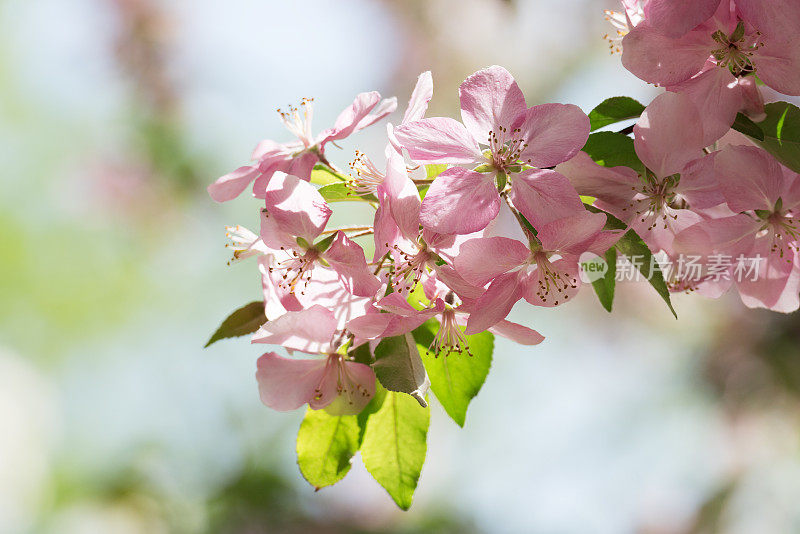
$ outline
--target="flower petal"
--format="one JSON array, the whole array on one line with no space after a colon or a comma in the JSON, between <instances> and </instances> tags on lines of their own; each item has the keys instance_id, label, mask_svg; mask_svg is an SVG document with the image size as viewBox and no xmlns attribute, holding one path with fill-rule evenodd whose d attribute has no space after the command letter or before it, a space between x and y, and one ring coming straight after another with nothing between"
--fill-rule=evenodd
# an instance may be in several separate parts
<instances>
[{"instance_id":1,"label":"flower petal","mask_svg":"<svg viewBox=\"0 0 800 534\"><path fill-rule=\"evenodd\" d=\"M546 339L538 332L532 329L516 323L506 320L502 320L489 329L490 332L502 336L519 344L528 346L533 345L537 345Z\"/></svg>"},{"instance_id":2,"label":"flower petal","mask_svg":"<svg viewBox=\"0 0 800 534\"><path fill-rule=\"evenodd\" d=\"M274 320L266 322L252 337L251 342L280 345L289 350L295 350L311 354L328 353L331 349L331 341L337 329L337 320L331 311L320 305L315 305L300 311L288 312Z\"/></svg>"},{"instance_id":3,"label":"flower petal","mask_svg":"<svg viewBox=\"0 0 800 534\"><path fill-rule=\"evenodd\" d=\"M256 376L261 400L266 406L279 411L288 411L296 409L312 400L316 394L316 390L326 372L326 360L299 360L283 358L275 353L267 353L258 358Z\"/></svg>"},{"instance_id":4,"label":"flower petal","mask_svg":"<svg viewBox=\"0 0 800 534\"><path fill-rule=\"evenodd\" d=\"M779 163L764 150L755 147L735 146L727 146L716 154L714 162L714 169L722 192L726 199L731 210L738 212L756 209L773 209L776 202L783 192L785 186L784 175Z\"/></svg>"},{"instance_id":5,"label":"flower petal","mask_svg":"<svg viewBox=\"0 0 800 534\"><path fill-rule=\"evenodd\" d=\"M339 275L345 286L356 296L371 297L377 292L381 285L378 279L368 268L362 247L347 237L343 232L339 231L330 246L324 253L324 258Z\"/></svg>"},{"instance_id":6,"label":"flower petal","mask_svg":"<svg viewBox=\"0 0 800 534\"><path fill-rule=\"evenodd\" d=\"M454 119L442 117L422 119L401 125L394 129L395 138L407 149L411 159L421 163L438 163L471 164L482 158L479 146L464 126Z\"/></svg>"},{"instance_id":7,"label":"flower petal","mask_svg":"<svg viewBox=\"0 0 800 534\"><path fill-rule=\"evenodd\" d=\"M266 209L279 228L290 235L303 238L310 243L321 233L331 215L332 211L318 191L309 183L295 176L277 172L270 181L265 194ZM265 242L269 243L265 237Z\"/></svg>"},{"instance_id":8,"label":"flower petal","mask_svg":"<svg viewBox=\"0 0 800 534\"><path fill-rule=\"evenodd\" d=\"M622 208L627 207L631 202L636 192L634 188L640 184L637 172L627 167L607 167L601 166L594 162L590 156L584 152L579 152L575 157L557 166L556 171L567 177L578 194L594 197L607 203Z\"/></svg>"},{"instance_id":9,"label":"flower petal","mask_svg":"<svg viewBox=\"0 0 800 534\"><path fill-rule=\"evenodd\" d=\"M435 179L421 204L420 221L425 228L444 234L466 234L483 229L498 215L500 207L500 197L491 174L473 172L459 167L454 167L445 171Z\"/></svg>"},{"instance_id":10,"label":"flower petal","mask_svg":"<svg viewBox=\"0 0 800 534\"><path fill-rule=\"evenodd\" d=\"M681 37L675 38L668 37L647 24L640 24L631 30L622 40L623 47L622 62L625 68L644 81L665 86L677 84L689 79L701 70L714 47L715 43L711 38L711 32L690 32Z\"/></svg>"},{"instance_id":11,"label":"flower petal","mask_svg":"<svg viewBox=\"0 0 800 534\"><path fill-rule=\"evenodd\" d=\"M433 95L433 83L432 76L430 71L426 71L419 75L411 96L402 121L403 124L422 119L428 107L428 105Z\"/></svg>"},{"instance_id":12,"label":"flower petal","mask_svg":"<svg viewBox=\"0 0 800 534\"><path fill-rule=\"evenodd\" d=\"M645 110L634 128L634 143L636 152L642 162L661 179L682 171L687 163L702 156L704 144L703 131L696 107L688 97L675 93L668 92L657 96Z\"/></svg>"},{"instance_id":13,"label":"flower petal","mask_svg":"<svg viewBox=\"0 0 800 534\"><path fill-rule=\"evenodd\" d=\"M349 361L339 361L341 382L331 380L337 387L337 395L328 403L324 405L326 411L332 415L354 415L360 413L375 394L375 384L376 378L373 370L367 365ZM312 400L309 405L315 409L323 406Z\"/></svg>"},{"instance_id":14,"label":"flower petal","mask_svg":"<svg viewBox=\"0 0 800 534\"><path fill-rule=\"evenodd\" d=\"M479 333L488 329L503 321L510 312L514 305L522 296L522 288L519 278L519 273L512 272L501 275L494 279L485 292L470 308L470 314L465 331L466 334L471 335Z\"/></svg>"},{"instance_id":15,"label":"flower petal","mask_svg":"<svg viewBox=\"0 0 800 534\"><path fill-rule=\"evenodd\" d=\"M223 202L231 200L239 196L247 187L260 173L257 166L251 165L240 167L234 171L223 176L218 179L212 184L208 186L207 190L212 199L218 202Z\"/></svg>"},{"instance_id":16,"label":"flower petal","mask_svg":"<svg viewBox=\"0 0 800 534\"><path fill-rule=\"evenodd\" d=\"M490 237L470 239L461 245L459 253L455 258L455 269L466 281L477 286L483 286L493 279L506 272L518 267L526 261L530 255L530 251L528 247L519 241L503 237Z\"/></svg>"},{"instance_id":17,"label":"flower petal","mask_svg":"<svg viewBox=\"0 0 800 534\"><path fill-rule=\"evenodd\" d=\"M520 157L523 162L541 168L554 166L569 159L579 152L586 143L591 129L589 117L576 105L551 103L534 106L528 109L524 119L520 126L520 134L526 143Z\"/></svg>"},{"instance_id":18,"label":"flower petal","mask_svg":"<svg viewBox=\"0 0 800 534\"><path fill-rule=\"evenodd\" d=\"M545 251L564 251L579 255L584 252L604 227L607 219L606 214L589 212L585 210L574 215L555 220L541 227L537 236Z\"/></svg>"},{"instance_id":19,"label":"flower petal","mask_svg":"<svg viewBox=\"0 0 800 534\"><path fill-rule=\"evenodd\" d=\"M554 220L586 211L577 192L568 179L560 173L550 170L528 170L514 176L510 195L514 205L534 227L538 229Z\"/></svg>"},{"instance_id":20,"label":"flower petal","mask_svg":"<svg viewBox=\"0 0 800 534\"><path fill-rule=\"evenodd\" d=\"M358 94L351 105L340 113L335 122L333 127L327 130L321 134L319 144L324 144L329 141L342 139L347 137L353 133L357 128L359 124L380 101L380 94L375 91Z\"/></svg>"},{"instance_id":21,"label":"flower petal","mask_svg":"<svg viewBox=\"0 0 800 534\"><path fill-rule=\"evenodd\" d=\"M662 33L671 37L680 37L712 17L720 4L720 0L650 0L644 4L645 18L648 24Z\"/></svg>"},{"instance_id":22,"label":"flower petal","mask_svg":"<svg viewBox=\"0 0 800 534\"><path fill-rule=\"evenodd\" d=\"M503 127L509 130L516 126L516 122L526 111L527 107L523 93L512 76L505 68L496 65L476 72L468 77L459 87L462 120L474 139L480 143L487 143L491 130L499 134L499 128Z\"/></svg>"}]
</instances>

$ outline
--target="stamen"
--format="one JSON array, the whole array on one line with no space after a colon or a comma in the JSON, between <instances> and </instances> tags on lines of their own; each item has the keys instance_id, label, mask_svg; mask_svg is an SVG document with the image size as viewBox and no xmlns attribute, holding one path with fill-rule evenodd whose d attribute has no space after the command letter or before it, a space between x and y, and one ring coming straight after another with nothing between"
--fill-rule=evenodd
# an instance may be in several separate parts
<instances>
[{"instance_id":1,"label":"stamen","mask_svg":"<svg viewBox=\"0 0 800 534\"><path fill-rule=\"evenodd\" d=\"M313 143L314 138L311 129L313 114L313 98L303 98L299 106L297 107L290 105L286 113L280 109L277 110L285 127L301 141L306 148L309 148Z\"/></svg>"},{"instance_id":2,"label":"stamen","mask_svg":"<svg viewBox=\"0 0 800 534\"><path fill-rule=\"evenodd\" d=\"M358 196L370 195L376 195L378 186L382 184L385 179L385 174L379 170L369 158L359 151L356 151L356 156L349 166L356 175L346 182L348 187Z\"/></svg>"}]
</instances>

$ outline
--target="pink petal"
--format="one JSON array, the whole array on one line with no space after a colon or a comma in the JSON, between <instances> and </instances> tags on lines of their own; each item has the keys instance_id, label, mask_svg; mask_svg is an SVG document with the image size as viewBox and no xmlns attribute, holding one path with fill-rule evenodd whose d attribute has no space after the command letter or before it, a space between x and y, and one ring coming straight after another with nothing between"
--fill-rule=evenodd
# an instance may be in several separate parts
<instances>
[{"instance_id":1,"label":"pink petal","mask_svg":"<svg viewBox=\"0 0 800 534\"><path fill-rule=\"evenodd\" d=\"M491 174L473 172L460 167L454 167L445 171L435 179L421 204L420 221L425 228L444 234L465 234L484 229L497 215L500 208L500 197Z\"/></svg>"},{"instance_id":2,"label":"pink petal","mask_svg":"<svg viewBox=\"0 0 800 534\"><path fill-rule=\"evenodd\" d=\"M459 87L462 121L475 140L481 143L487 143L491 130L498 134L500 126L512 131L516 122L526 111L527 107L524 96L513 77L505 68L496 65L477 72L468 77Z\"/></svg>"},{"instance_id":3,"label":"pink petal","mask_svg":"<svg viewBox=\"0 0 800 534\"><path fill-rule=\"evenodd\" d=\"M464 332L469 335L477 334L494 326L505 319L517 301L521 298L523 289L520 284L519 273L513 272L501 275L494 279L485 292L470 308L471 312Z\"/></svg>"},{"instance_id":4,"label":"pink petal","mask_svg":"<svg viewBox=\"0 0 800 534\"><path fill-rule=\"evenodd\" d=\"M373 225L374 229L374 236L375 252L373 257L373 261L377 261L387 253L393 245L395 245L402 237L399 228L391 212L388 200L381 202L376 211Z\"/></svg>"},{"instance_id":5,"label":"pink petal","mask_svg":"<svg viewBox=\"0 0 800 534\"><path fill-rule=\"evenodd\" d=\"M680 37L712 17L720 4L720 0L650 0L644 4L645 19L650 26L669 37Z\"/></svg>"},{"instance_id":6,"label":"pink petal","mask_svg":"<svg viewBox=\"0 0 800 534\"><path fill-rule=\"evenodd\" d=\"M387 313L372 313L360 317L356 317L347 323L347 329L359 338L370 340L385 337L384 333L394 318L393 314Z\"/></svg>"},{"instance_id":7,"label":"pink petal","mask_svg":"<svg viewBox=\"0 0 800 534\"><path fill-rule=\"evenodd\" d=\"M280 229L293 236L301 237L310 243L322 232L332 212L323 198L311 184L295 176L280 173L276 173L267 187L265 198L267 210Z\"/></svg>"},{"instance_id":8,"label":"pink petal","mask_svg":"<svg viewBox=\"0 0 800 534\"><path fill-rule=\"evenodd\" d=\"M789 313L797 310L800 306L800 272L797 268L797 255L787 258L771 252L772 240L767 236L757 240L757 245L745 257L754 258L760 255L762 259L759 264L758 276L755 281L743 276L742 280L736 280L736 285L743 303L747 306L753 308L766 308L777 312Z\"/></svg>"},{"instance_id":9,"label":"pink petal","mask_svg":"<svg viewBox=\"0 0 800 534\"><path fill-rule=\"evenodd\" d=\"M491 237L471 239L462 244L459 253L455 258L455 269L466 281L477 286L482 286L500 275L521 265L527 260L531 253L528 247L519 241L503 237Z\"/></svg>"},{"instance_id":10,"label":"pink petal","mask_svg":"<svg viewBox=\"0 0 800 534\"><path fill-rule=\"evenodd\" d=\"M665 178L673 174L681 172L688 162L703 156L704 140L702 126L695 106L687 96L668 92L656 97L645 110L634 128L634 143L636 152L642 162L660 178Z\"/></svg>"},{"instance_id":11,"label":"pink petal","mask_svg":"<svg viewBox=\"0 0 800 534\"><path fill-rule=\"evenodd\" d=\"M681 174L680 182L675 190L688 201L692 209L702 209L714 207L726 201L719 188L714 170L714 161L717 154L713 153L688 163Z\"/></svg>"},{"instance_id":12,"label":"pink petal","mask_svg":"<svg viewBox=\"0 0 800 534\"><path fill-rule=\"evenodd\" d=\"M797 22L800 18L800 4L794 0L736 0L736 5L743 18L761 33L772 38L779 38L794 39L797 31Z\"/></svg>"},{"instance_id":13,"label":"pink petal","mask_svg":"<svg viewBox=\"0 0 800 534\"><path fill-rule=\"evenodd\" d=\"M297 156L293 157L283 169L287 174L295 176L305 181L309 181L314 166L319 160L319 155L315 152L305 152Z\"/></svg>"},{"instance_id":14,"label":"pink petal","mask_svg":"<svg viewBox=\"0 0 800 534\"><path fill-rule=\"evenodd\" d=\"M631 202L635 193L634 188L640 184L638 174L634 170L627 167L604 167L596 164L586 152L580 152L573 158L557 166L556 171L566 176L574 187L578 194L594 197L621 208L628 206Z\"/></svg>"},{"instance_id":15,"label":"pink petal","mask_svg":"<svg viewBox=\"0 0 800 534\"><path fill-rule=\"evenodd\" d=\"M324 258L339 275L341 280L354 295L367 297L371 297L377 292L381 285L378 279L368 268L362 247L347 237L341 230L324 254Z\"/></svg>"},{"instance_id":16,"label":"pink petal","mask_svg":"<svg viewBox=\"0 0 800 534\"><path fill-rule=\"evenodd\" d=\"M331 310L319 305L314 305L307 309L293 312L288 312L275 320L266 322L253 336L251 342L280 345L289 350L296 350L311 354L326 353L331 350L331 341L337 329L337 321Z\"/></svg>"},{"instance_id":17,"label":"pink petal","mask_svg":"<svg viewBox=\"0 0 800 534\"><path fill-rule=\"evenodd\" d=\"M784 175L778 162L771 156L761 149L755 147L733 146L727 146L715 155L714 167L721 190L727 200L730 209L736 212L741 212L754 209L772 209L784 190Z\"/></svg>"},{"instance_id":18,"label":"pink petal","mask_svg":"<svg viewBox=\"0 0 800 534\"><path fill-rule=\"evenodd\" d=\"M795 96L800 95L800 45L793 33L791 37L786 36L782 39L764 39L764 45L758 51L757 56L753 61L755 65L760 79L768 86L781 93Z\"/></svg>"},{"instance_id":19,"label":"pink petal","mask_svg":"<svg viewBox=\"0 0 800 534\"><path fill-rule=\"evenodd\" d=\"M571 216L562 218L551 222L541 227L537 236L545 251L561 251L570 252L578 255L587 250L588 246L595 239L606 223L607 218L605 214L588 212L584 209L583 211Z\"/></svg>"},{"instance_id":20,"label":"pink petal","mask_svg":"<svg viewBox=\"0 0 800 534\"><path fill-rule=\"evenodd\" d=\"M470 164L475 162L483 157L479 146L464 126L455 119L440 117L417 120L397 127L394 131L396 138L407 150L411 159L421 163L439 163Z\"/></svg>"},{"instance_id":21,"label":"pink petal","mask_svg":"<svg viewBox=\"0 0 800 534\"><path fill-rule=\"evenodd\" d=\"M580 108L571 104L560 104L551 103L531 107L527 110L524 120L520 126L520 134L527 145L523 150L520 158L523 162L541 168L554 166L571 158L586 144L590 131L590 120Z\"/></svg>"},{"instance_id":22,"label":"pink petal","mask_svg":"<svg viewBox=\"0 0 800 534\"><path fill-rule=\"evenodd\" d=\"M347 137L353 133L359 124L380 101L380 93L373 91L358 94L351 105L339 114L332 129L327 130L321 134L320 145L329 141L342 139Z\"/></svg>"},{"instance_id":23,"label":"pink petal","mask_svg":"<svg viewBox=\"0 0 800 534\"><path fill-rule=\"evenodd\" d=\"M296 409L314 398L316 390L326 372L326 360L302 360L286 359L274 353L267 353L258 358L256 377L258 384L261 401L267 406L278 411L288 411Z\"/></svg>"},{"instance_id":24,"label":"pink petal","mask_svg":"<svg viewBox=\"0 0 800 534\"><path fill-rule=\"evenodd\" d=\"M744 108L747 103L744 97L744 93L737 80L729 71L710 62L703 72L684 82L667 88L670 91L682 94L689 98L695 105L703 135L702 145L710 146L729 131L738 112ZM693 121L692 129L697 127L697 121Z\"/></svg>"},{"instance_id":25,"label":"pink petal","mask_svg":"<svg viewBox=\"0 0 800 534\"><path fill-rule=\"evenodd\" d=\"M532 329L510 321L502 320L489 329L490 332L502 336L519 344L528 346L532 345L536 345L545 340L544 336Z\"/></svg>"},{"instance_id":26,"label":"pink petal","mask_svg":"<svg viewBox=\"0 0 800 534\"><path fill-rule=\"evenodd\" d=\"M376 378L372 369L364 364L348 361L339 361L341 379L335 382L331 380L337 387L341 387L341 392L337 391L338 395L332 399L330 403L318 404L314 401L309 404L314 409L324 406L326 411L332 415L354 415L360 413L373 397L375 393L375 384Z\"/></svg>"},{"instance_id":27,"label":"pink petal","mask_svg":"<svg viewBox=\"0 0 800 534\"><path fill-rule=\"evenodd\" d=\"M366 116L359 122L354 131L359 131L377 122L397 110L397 101L396 97L392 97L383 100Z\"/></svg>"},{"instance_id":28,"label":"pink petal","mask_svg":"<svg viewBox=\"0 0 800 534\"><path fill-rule=\"evenodd\" d=\"M419 75L411 96L402 121L403 124L422 119L428 107L428 105L433 95L433 83L432 76L430 71L426 71Z\"/></svg>"},{"instance_id":29,"label":"pink petal","mask_svg":"<svg viewBox=\"0 0 800 534\"><path fill-rule=\"evenodd\" d=\"M674 85L689 79L702 69L716 43L711 38L711 32L690 32L680 38L671 38L646 24L640 24L631 30L622 40L623 47L622 62L626 69L644 81L661 85Z\"/></svg>"},{"instance_id":30,"label":"pink petal","mask_svg":"<svg viewBox=\"0 0 800 534\"><path fill-rule=\"evenodd\" d=\"M536 306L553 307L571 300L578 292L581 286L581 281L578 274L579 269L576 257L565 257L550 263L550 269L557 274L559 278L557 282L546 277L544 272L540 267L530 273L524 284L525 290L523 296L528 302Z\"/></svg>"},{"instance_id":31,"label":"pink petal","mask_svg":"<svg viewBox=\"0 0 800 534\"><path fill-rule=\"evenodd\" d=\"M212 184L208 186L207 190L212 199L218 202L223 202L234 199L241 194L248 185L260 174L257 166L242 166L234 171L219 178Z\"/></svg>"},{"instance_id":32,"label":"pink petal","mask_svg":"<svg viewBox=\"0 0 800 534\"><path fill-rule=\"evenodd\" d=\"M585 211L584 207L575 189L567 178L558 172L550 170L529 170L513 176L511 192L511 198L514 205L536 229L540 228L551 221Z\"/></svg>"},{"instance_id":33,"label":"pink petal","mask_svg":"<svg viewBox=\"0 0 800 534\"><path fill-rule=\"evenodd\" d=\"M421 202L417 188L409 176L402 156L393 150L388 156L386 177L382 185L386 193L392 215L403 236L411 240L416 240L419 235L419 218Z\"/></svg>"}]
</instances>

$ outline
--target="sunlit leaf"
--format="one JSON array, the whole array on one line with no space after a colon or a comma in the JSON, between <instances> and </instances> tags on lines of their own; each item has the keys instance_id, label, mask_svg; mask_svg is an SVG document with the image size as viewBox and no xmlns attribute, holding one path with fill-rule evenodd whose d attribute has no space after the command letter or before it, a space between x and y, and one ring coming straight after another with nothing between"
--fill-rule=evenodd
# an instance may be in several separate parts
<instances>
[{"instance_id":1,"label":"sunlit leaf","mask_svg":"<svg viewBox=\"0 0 800 534\"><path fill-rule=\"evenodd\" d=\"M298 432L296 445L298 466L305 479L317 489L334 484L343 478L350 469L352 456L358 451L360 439L360 429L357 415L330 415L326 411L308 409Z\"/></svg>"},{"instance_id":2,"label":"sunlit leaf","mask_svg":"<svg viewBox=\"0 0 800 534\"><path fill-rule=\"evenodd\" d=\"M260 328L267 320L263 301L254 301L232 312L223 322L206 344L204 348L209 346L219 340L227 338L242 336L254 332Z\"/></svg>"},{"instance_id":3,"label":"sunlit leaf","mask_svg":"<svg viewBox=\"0 0 800 534\"><path fill-rule=\"evenodd\" d=\"M638 118L646 107L633 98L620 96L622 97L613 97L604 101L592 110L589 114L591 125L591 131L594 131L605 126L623 121L629 119Z\"/></svg>"}]
</instances>

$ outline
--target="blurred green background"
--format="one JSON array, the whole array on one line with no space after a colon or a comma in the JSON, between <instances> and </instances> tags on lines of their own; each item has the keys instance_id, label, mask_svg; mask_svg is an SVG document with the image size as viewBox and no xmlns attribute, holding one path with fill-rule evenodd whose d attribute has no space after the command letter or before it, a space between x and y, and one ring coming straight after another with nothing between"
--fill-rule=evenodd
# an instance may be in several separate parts
<instances>
[{"instance_id":1,"label":"blurred green background","mask_svg":"<svg viewBox=\"0 0 800 534\"><path fill-rule=\"evenodd\" d=\"M549 310L518 306L512 317L546 334L546 343L527 349L499 339L492 372L461 430L434 404L428 456L412 511L400 513L358 462L343 483L316 493L302 480L294 461L294 437L303 413L278 414L260 405L253 373L260 350L241 339L201 348L226 313L261 294L254 262L226 266L224 225L257 226L257 202L246 196L218 206L204 194L208 182L247 161L251 148L262 138L287 139L274 109L314 96L316 126L324 129L358 92L375 89L399 98L401 111L419 72L432 69L435 89L430 115L457 114L457 86L466 75L493 62L504 65L518 78L530 105L550 101L575 102L587 111L608 96L629 95L648 102L656 90L627 74L607 49L602 8L616 7L614 0L413 0L409 1L141 0L0 0L0 533L203 533L322 532L769 533L800 532L800 322L797 317L745 310L734 294L717 301L677 295L678 322L646 284L620 285L615 314L606 314L589 291L567 306ZM327 156L344 167L357 147L379 160L385 139L382 125L351 138Z\"/></svg>"}]
</instances>

